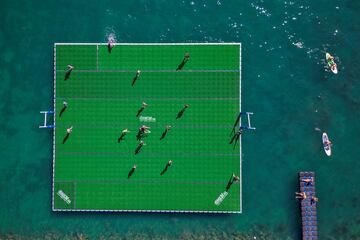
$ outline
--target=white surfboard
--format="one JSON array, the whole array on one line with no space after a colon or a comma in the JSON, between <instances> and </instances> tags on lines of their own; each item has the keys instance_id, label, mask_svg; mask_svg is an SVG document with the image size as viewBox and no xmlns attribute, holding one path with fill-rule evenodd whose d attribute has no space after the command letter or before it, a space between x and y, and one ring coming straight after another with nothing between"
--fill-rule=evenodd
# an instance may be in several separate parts
<instances>
[{"instance_id":1,"label":"white surfboard","mask_svg":"<svg viewBox=\"0 0 360 240\"><path fill-rule=\"evenodd\" d=\"M330 140L329 139L327 133L324 132L322 135L322 139L323 145L324 150L327 155L327 156L331 156L331 145L326 143Z\"/></svg>"}]
</instances>

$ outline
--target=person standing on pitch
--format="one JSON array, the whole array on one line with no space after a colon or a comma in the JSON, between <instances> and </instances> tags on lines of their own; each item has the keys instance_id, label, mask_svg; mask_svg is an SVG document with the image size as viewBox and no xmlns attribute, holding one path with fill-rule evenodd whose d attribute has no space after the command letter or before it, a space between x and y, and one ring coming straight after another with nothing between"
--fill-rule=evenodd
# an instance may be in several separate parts
<instances>
[{"instance_id":1,"label":"person standing on pitch","mask_svg":"<svg viewBox=\"0 0 360 240\"><path fill-rule=\"evenodd\" d=\"M66 72L64 80L66 81L70 76L70 75L74 68L72 65L68 65L67 67L69 68L66 70Z\"/></svg>"},{"instance_id":2,"label":"person standing on pitch","mask_svg":"<svg viewBox=\"0 0 360 240\"><path fill-rule=\"evenodd\" d=\"M142 133L147 133L150 131L147 129L150 129L150 127L143 125L139 128L139 132Z\"/></svg>"},{"instance_id":3,"label":"person standing on pitch","mask_svg":"<svg viewBox=\"0 0 360 240\"><path fill-rule=\"evenodd\" d=\"M59 117L61 117L63 113L66 109L68 107L68 103L65 101L63 101L63 107L60 112L59 115Z\"/></svg>"},{"instance_id":4,"label":"person standing on pitch","mask_svg":"<svg viewBox=\"0 0 360 240\"><path fill-rule=\"evenodd\" d=\"M231 186L234 182L238 182L240 178L233 173L227 185L226 190L227 191L229 190Z\"/></svg>"},{"instance_id":5,"label":"person standing on pitch","mask_svg":"<svg viewBox=\"0 0 360 240\"><path fill-rule=\"evenodd\" d=\"M144 102L142 102L142 106L141 107L138 111L136 117L138 117L141 113L141 112L149 105Z\"/></svg>"},{"instance_id":6,"label":"person standing on pitch","mask_svg":"<svg viewBox=\"0 0 360 240\"><path fill-rule=\"evenodd\" d=\"M176 119L181 118L185 111L189 106L189 104L184 104L183 110L182 108L177 115Z\"/></svg>"},{"instance_id":7,"label":"person standing on pitch","mask_svg":"<svg viewBox=\"0 0 360 240\"><path fill-rule=\"evenodd\" d=\"M135 76L133 79L132 86L134 85L136 81L139 77L141 73L140 69L139 71L138 69Z\"/></svg>"},{"instance_id":8,"label":"person standing on pitch","mask_svg":"<svg viewBox=\"0 0 360 240\"><path fill-rule=\"evenodd\" d=\"M169 125L167 126L166 126L165 130L162 134L160 138L161 141L164 137L165 137L169 130L171 130L172 127Z\"/></svg>"},{"instance_id":9,"label":"person standing on pitch","mask_svg":"<svg viewBox=\"0 0 360 240\"><path fill-rule=\"evenodd\" d=\"M179 71L177 70L181 70L189 59L190 58L190 54L189 53L185 53L183 60L179 65L176 70Z\"/></svg>"},{"instance_id":10,"label":"person standing on pitch","mask_svg":"<svg viewBox=\"0 0 360 240\"><path fill-rule=\"evenodd\" d=\"M108 52L111 53L112 49L115 45L116 44L112 41L114 40L109 40L108 43L107 48L108 46Z\"/></svg>"},{"instance_id":11,"label":"person standing on pitch","mask_svg":"<svg viewBox=\"0 0 360 240\"><path fill-rule=\"evenodd\" d=\"M66 134L63 140L63 144L66 142L72 132L73 128L73 126L72 126L66 130Z\"/></svg>"},{"instance_id":12,"label":"person standing on pitch","mask_svg":"<svg viewBox=\"0 0 360 240\"><path fill-rule=\"evenodd\" d=\"M142 140L140 139L142 138L144 134L142 130L142 127L140 127L136 136L137 141L138 140Z\"/></svg>"},{"instance_id":13,"label":"person standing on pitch","mask_svg":"<svg viewBox=\"0 0 360 240\"><path fill-rule=\"evenodd\" d=\"M149 129L150 129L150 127L143 125L139 128L139 130L136 136L137 140L139 140L146 134L147 134L151 133Z\"/></svg>"},{"instance_id":14,"label":"person standing on pitch","mask_svg":"<svg viewBox=\"0 0 360 240\"><path fill-rule=\"evenodd\" d=\"M235 183L233 182L237 182L241 179L233 173L233 181L231 182Z\"/></svg>"},{"instance_id":15,"label":"person standing on pitch","mask_svg":"<svg viewBox=\"0 0 360 240\"><path fill-rule=\"evenodd\" d=\"M131 132L126 128L127 129L122 130L122 134L121 135L118 139L118 141L119 143L122 139L123 141L123 139L127 133Z\"/></svg>"}]
</instances>

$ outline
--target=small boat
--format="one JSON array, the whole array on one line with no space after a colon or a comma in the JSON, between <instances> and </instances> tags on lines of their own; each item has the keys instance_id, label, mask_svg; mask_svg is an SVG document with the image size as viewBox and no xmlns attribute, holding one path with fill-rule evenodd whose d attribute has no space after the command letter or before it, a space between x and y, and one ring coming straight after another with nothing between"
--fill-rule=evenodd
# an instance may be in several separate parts
<instances>
[{"instance_id":1,"label":"small boat","mask_svg":"<svg viewBox=\"0 0 360 240\"><path fill-rule=\"evenodd\" d=\"M334 60L334 57L332 56L328 53L326 53L326 60L328 65L333 73L336 74L338 73L337 65Z\"/></svg>"},{"instance_id":2,"label":"small boat","mask_svg":"<svg viewBox=\"0 0 360 240\"><path fill-rule=\"evenodd\" d=\"M327 155L327 156L331 156L331 144L329 144L329 139L327 133L324 132L322 135L322 139L323 145L324 150Z\"/></svg>"}]
</instances>

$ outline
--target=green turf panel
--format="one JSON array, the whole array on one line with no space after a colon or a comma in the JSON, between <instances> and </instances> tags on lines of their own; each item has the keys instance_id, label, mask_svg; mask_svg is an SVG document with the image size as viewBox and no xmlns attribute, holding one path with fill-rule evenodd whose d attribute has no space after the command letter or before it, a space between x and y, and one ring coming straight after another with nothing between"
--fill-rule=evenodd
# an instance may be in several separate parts
<instances>
[{"instance_id":1,"label":"green turf panel","mask_svg":"<svg viewBox=\"0 0 360 240\"><path fill-rule=\"evenodd\" d=\"M141 100L106 100L92 99L88 100L76 99L66 99L69 106L57 121L57 130L63 131L71 125L77 128L114 128L118 130L128 128L133 132L128 135L133 135L140 125L143 124L162 129L167 125L172 125L176 130L176 127L183 128L215 128L232 126L233 122L239 111L238 99L216 100L150 100L145 101L150 105L137 117L136 116L141 104ZM176 119L178 113L183 107L184 102L190 105L181 118ZM155 118L155 122L146 123L142 117L150 116ZM57 109L62 108L63 100L57 100ZM60 130L59 127L65 127Z\"/></svg>"},{"instance_id":2,"label":"green turf panel","mask_svg":"<svg viewBox=\"0 0 360 240\"><path fill-rule=\"evenodd\" d=\"M151 210L174 211L241 211L240 197L240 184L235 184L231 187L229 195L220 206L215 206L214 201L225 188L232 172L240 176L240 150L239 141L234 147L229 144L233 123L240 109L239 104L240 73L239 68L239 45L191 45L153 46L117 45L109 55L105 45L57 45L57 53L55 152L54 179L54 192L60 187L66 189L74 200L69 206L54 193L54 210ZM151 127L151 133L143 139L146 143L139 155L134 152L138 144L135 136L142 123ZM190 52L191 58L182 71L174 71L173 66L179 63L174 57L180 54L180 62L185 51ZM68 80L64 81L64 69L71 59L78 62ZM118 138L123 128L128 128L131 132L119 143ZM143 71L134 85L131 84L139 65ZM143 100L149 105L137 118L136 115ZM181 118L175 119L185 103L190 105ZM159 139L167 125L173 126L164 139ZM73 132L65 143L66 128L74 126ZM59 114L64 100L70 105L59 118ZM169 158L173 160L172 166L161 176ZM128 174L134 164L139 167L128 180ZM144 122L144 117L152 117L156 122Z\"/></svg>"},{"instance_id":3,"label":"green turf panel","mask_svg":"<svg viewBox=\"0 0 360 240\"><path fill-rule=\"evenodd\" d=\"M203 153L212 154L231 153L229 150L229 135L231 127L226 128L190 129L173 128L162 141L159 139L164 129L157 128L151 129L151 134L142 139L148 144L143 147L143 154L160 155L169 147L167 143L171 141L171 144L177 147L181 153L185 150L190 153L194 152L199 154ZM75 152L76 153L81 152L108 153L106 152L128 154L133 152L137 145L137 141L135 135L136 129L133 134L128 134L125 140L123 140L119 145L117 141L120 130L109 128L98 129L95 127L93 128L74 129L72 134L68 139L65 144L62 144L63 139L59 136L56 140L57 147L58 145L57 153Z\"/></svg>"},{"instance_id":4,"label":"green turf panel","mask_svg":"<svg viewBox=\"0 0 360 240\"><path fill-rule=\"evenodd\" d=\"M192 181L213 181L220 182L225 188L228 175L233 172L239 174L238 164L239 156L237 156L237 161L233 156L187 155L180 155L174 156L169 153L158 156L149 156L145 154L137 156L121 155L114 154L110 155L93 154L83 155L58 155L57 159L64 163L56 167L58 181L86 181L90 182L105 181L122 181L126 180L129 172L134 164L138 165L136 172L131 178L146 181L168 182L179 181L187 182ZM166 164L171 157L173 163L163 175L160 174L164 169ZM77 170L82 168L82 172Z\"/></svg>"},{"instance_id":5,"label":"green turf panel","mask_svg":"<svg viewBox=\"0 0 360 240\"><path fill-rule=\"evenodd\" d=\"M77 183L77 207L87 209L106 209L110 210L115 209L139 210L139 203L141 203L142 210L152 209L161 210L200 211L239 211L240 207L239 198L239 185L235 184L230 188L229 195L219 207L213 203L220 193L224 191L225 185L212 182L191 182L187 183L183 182L143 182L135 180L135 176L140 174L140 171L134 173L134 179L127 181L109 183L97 183L93 182L83 183Z\"/></svg>"},{"instance_id":6,"label":"green turf panel","mask_svg":"<svg viewBox=\"0 0 360 240\"><path fill-rule=\"evenodd\" d=\"M182 69L187 70L239 70L239 45L178 45L174 46L168 45L145 45L141 46L137 45L119 45L114 47L110 54L108 51L107 46L99 46L99 69L102 70L130 70L135 71L139 69L142 70L176 70L182 61L185 53L190 53L190 58Z\"/></svg>"},{"instance_id":7,"label":"green turf panel","mask_svg":"<svg viewBox=\"0 0 360 240\"><path fill-rule=\"evenodd\" d=\"M68 182L55 182L54 185L54 204L55 208L62 209L73 209L75 206L75 201L74 182L72 181ZM67 197L69 198L71 202L69 203L68 203L58 195L59 190L66 194Z\"/></svg>"},{"instance_id":8,"label":"green turf panel","mask_svg":"<svg viewBox=\"0 0 360 240\"><path fill-rule=\"evenodd\" d=\"M57 74L58 79L64 79L65 75L65 70L67 70L67 66L70 65L74 66L74 70L95 70L97 65L96 58L97 54L97 50L96 46L92 45L56 45L56 68L59 72ZM73 79L71 74L68 80Z\"/></svg>"},{"instance_id":9,"label":"green turf panel","mask_svg":"<svg viewBox=\"0 0 360 240\"><path fill-rule=\"evenodd\" d=\"M75 69L70 78L66 81L61 80L57 82L57 97L62 98L110 98L125 99L129 98L133 99L160 98L231 98L238 97L239 91L239 71L231 72L143 72L132 87L132 82L136 72L77 72Z\"/></svg>"}]
</instances>

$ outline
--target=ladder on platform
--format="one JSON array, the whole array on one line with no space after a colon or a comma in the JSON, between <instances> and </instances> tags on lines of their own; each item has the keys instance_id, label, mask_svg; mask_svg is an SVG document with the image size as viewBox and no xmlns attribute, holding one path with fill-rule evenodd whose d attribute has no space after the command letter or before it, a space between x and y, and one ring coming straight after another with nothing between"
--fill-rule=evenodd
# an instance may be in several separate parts
<instances>
[{"instance_id":1,"label":"ladder on platform","mask_svg":"<svg viewBox=\"0 0 360 240\"><path fill-rule=\"evenodd\" d=\"M54 111L40 111L40 114L44 114L44 124L39 126L39 128L54 128L54 125L48 125L47 121L48 119L48 115L54 115Z\"/></svg>"}]
</instances>

